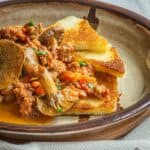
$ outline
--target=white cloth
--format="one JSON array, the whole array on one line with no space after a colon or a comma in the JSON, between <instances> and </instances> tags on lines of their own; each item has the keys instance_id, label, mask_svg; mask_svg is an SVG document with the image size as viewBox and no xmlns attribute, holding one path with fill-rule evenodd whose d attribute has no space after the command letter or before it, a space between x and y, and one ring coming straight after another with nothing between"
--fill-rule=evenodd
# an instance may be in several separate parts
<instances>
[{"instance_id":1,"label":"white cloth","mask_svg":"<svg viewBox=\"0 0 150 150\"><path fill-rule=\"evenodd\" d=\"M100 0L102 1L114 4L125 8L135 12L146 17L150 19L150 0Z\"/></svg>"},{"instance_id":2,"label":"white cloth","mask_svg":"<svg viewBox=\"0 0 150 150\"><path fill-rule=\"evenodd\" d=\"M0 142L0 150L77 150L75 149L80 150L150 150L150 118L148 118L141 124L126 136L121 138L117 140L98 141L97 139L97 141L73 142L34 142L23 144L11 144L7 142L1 141Z\"/></svg>"},{"instance_id":3,"label":"white cloth","mask_svg":"<svg viewBox=\"0 0 150 150\"><path fill-rule=\"evenodd\" d=\"M22 144L14 144L10 143L0 140L0 150L77 150L126 150L150 150L150 117L149 117L141 124L127 135L117 140L113 140L101 141L99 140L95 141L75 142L33 142ZM118 5L124 7L141 14L148 18L150 18L150 0L102 0L104 1Z\"/></svg>"}]
</instances>

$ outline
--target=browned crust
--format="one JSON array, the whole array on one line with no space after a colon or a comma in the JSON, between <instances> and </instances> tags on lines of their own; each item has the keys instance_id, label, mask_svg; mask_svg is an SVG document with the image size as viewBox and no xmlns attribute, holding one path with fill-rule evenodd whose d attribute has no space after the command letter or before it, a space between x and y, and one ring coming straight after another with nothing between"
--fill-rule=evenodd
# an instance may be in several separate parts
<instances>
[{"instance_id":1,"label":"browned crust","mask_svg":"<svg viewBox=\"0 0 150 150\"><path fill-rule=\"evenodd\" d=\"M67 41L72 42L73 40L73 42L77 43L76 42L84 41L88 42L93 41L96 43L96 41L99 41L99 37L97 33L93 28L90 27L92 26L90 26L88 21L87 20L83 20L78 24L77 28L75 25L74 29L69 30L65 32L64 38L62 42L62 44L65 43L69 42ZM72 41L70 41L71 39Z\"/></svg>"},{"instance_id":2,"label":"browned crust","mask_svg":"<svg viewBox=\"0 0 150 150\"><path fill-rule=\"evenodd\" d=\"M100 70L111 74L115 76L123 76L125 72L125 67L124 63L119 54L116 48L112 48L111 51L113 52L114 58L112 61L104 62L101 61L97 62L97 63L104 69Z\"/></svg>"},{"instance_id":3,"label":"browned crust","mask_svg":"<svg viewBox=\"0 0 150 150\"><path fill-rule=\"evenodd\" d=\"M118 73L123 74L125 73L125 67L122 59L121 59L119 54L115 48L110 49L112 50L115 56L113 57L116 58L112 61L107 62L103 62L104 66L106 66L106 67L115 71L118 71Z\"/></svg>"},{"instance_id":4,"label":"browned crust","mask_svg":"<svg viewBox=\"0 0 150 150\"><path fill-rule=\"evenodd\" d=\"M99 60L90 58L85 58L79 54L75 55L75 59L84 60L84 59L88 61L94 66L96 70L102 72L107 73L116 77L122 77L124 75L125 71L125 65L118 52L116 48L111 48L110 52L111 50L112 52L112 60L104 61ZM98 52L97 55L99 55Z\"/></svg>"}]
</instances>

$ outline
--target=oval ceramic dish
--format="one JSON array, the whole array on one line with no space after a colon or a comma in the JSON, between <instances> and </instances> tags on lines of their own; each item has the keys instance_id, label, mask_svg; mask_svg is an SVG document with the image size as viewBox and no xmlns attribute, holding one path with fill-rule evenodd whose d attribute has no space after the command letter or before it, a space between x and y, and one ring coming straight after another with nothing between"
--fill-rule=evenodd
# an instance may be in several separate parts
<instances>
[{"instance_id":1,"label":"oval ceramic dish","mask_svg":"<svg viewBox=\"0 0 150 150\"><path fill-rule=\"evenodd\" d=\"M66 16L73 15L79 17L87 16L90 10L89 20L93 23L98 23L97 18L99 21L97 31L107 38L111 42L113 46L117 48L126 65L126 74L124 78L119 79L119 90L122 94L120 101L120 105L126 109L106 116L90 116L88 121L79 122L79 116L69 116L57 117L51 122L45 125L36 126L8 124L9 123L0 123L0 135L6 138L26 140L73 140L106 139L113 139L124 135L136 126L149 115L150 109L150 29L150 21L147 19L139 15L125 9L108 4L96 1L96 0L60 0L54 1L30 0L18 0L10 1L6 1L0 2L0 26L4 26L13 24L23 24L29 20L33 20L36 22L42 22L46 25L50 24ZM95 9L96 11L96 19L95 19Z\"/></svg>"}]
</instances>

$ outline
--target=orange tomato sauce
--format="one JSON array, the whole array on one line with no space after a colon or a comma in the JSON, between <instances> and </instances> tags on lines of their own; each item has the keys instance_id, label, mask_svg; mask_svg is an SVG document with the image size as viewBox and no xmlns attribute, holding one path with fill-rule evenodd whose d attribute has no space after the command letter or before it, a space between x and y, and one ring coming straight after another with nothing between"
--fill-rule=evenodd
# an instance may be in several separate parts
<instances>
[{"instance_id":1,"label":"orange tomato sauce","mask_svg":"<svg viewBox=\"0 0 150 150\"><path fill-rule=\"evenodd\" d=\"M52 120L52 118L46 116L42 116L42 115L36 118L29 118L20 116L19 112L16 110L19 110L18 106L16 104L10 103L0 103L0 122L4 122L16 124L31 125L43 125L51 122Z\"/></svg>"}]
</instances>

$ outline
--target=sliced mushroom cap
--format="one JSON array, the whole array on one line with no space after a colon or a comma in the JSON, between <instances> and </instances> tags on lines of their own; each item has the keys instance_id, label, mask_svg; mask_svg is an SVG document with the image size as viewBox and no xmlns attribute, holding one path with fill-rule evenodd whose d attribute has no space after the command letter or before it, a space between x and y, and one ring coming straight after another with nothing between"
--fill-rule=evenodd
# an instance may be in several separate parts
<instances>
[{"instance_id":1,"label":"sliced mushroom cap","mask_svg":"<svg viewBox=\"0 0 150 150\"><path fill-rule=\"evenodd\" d=\"M49 102L46 100L42 100L44 99L37 98L37 107L40 112L45 115L50 116L56 116L60 115L65 112L72 108L72 107L79 99L78 94L79 96L79 91L76 91L78 90L73 88L67 87L63 89L64 90L58 91L58 93L52 98L51 98Z\"/></svg>"},{"instance_id":2,"label":"sliced mushroom cap","mask_svg":"<svg viewBox=\"0 0 150 150\"><path fill-rule=\"evenodd\" d=\"M37 108L40 112L40 113L44 115L53 117L54 116L58 116L67 111L71 108L72 108L72 107L75 103L76 102L72 102L65 100L62 105L63 105L62 109L61 107L56 108L58 109L54 108L46 103L45 100L41 99L38 97L37 97L36 101L37 99Z\"/></svg>"},{"instance_id":3,"label":"sliced mushroom cap","mask_svg":"<svg viewBox=\"0 0 150 150\"><path fill-rule=\"evenodd\" d=\"M39 37L40 42L45 45L47 46L52 45L50 46L55 47L57 46L57 42L59 43L61 41L64 30L63 27L62 27L59 25L53 25L55 26L50 26L43 32L42 33Z\"/></svg>"},{"instance_id":4,"label":"sliced mushroom cap","mask_svg":"<svg viewBox=\"0 0 150 150\"><path fill-rule=\"evenodd\" d=\"M9 40L0 40L0 89L6 88L9 84L13 82L19 78L22 68L24 60L24 52L23 47L22 47L14 42Z\"/></svg>"},{"instance_id":5,"label":"sliced mushroom cap","mask_svg":"<svg viewBox=\"0 0 150 150\"><path fill-rule=\"evenodd\" d=\"M38 59L35 52L32 48L26 48L24 52L25 58L24 64L24 68L27 73L33 75L31 74L36 74L38 71L38 67L39 63L38 65Z\"/></svg>"},{"instance_id":6,"label":"sliced mushroom cap","mask_svg":"<svg viewBox=\"0 0 150 150\"><path fill-rule=\"evenodd\" d=\"M41 114L48 116L52 116L50 117L56 116L60 114L61 116L61 113L58 113L56 110L45 103L44 100L38 97L36 97L37 108Z\"/></svg>"},{"instance_id":7,"label":"sliced mushroom cap","mask_svg":"<svg viewBox=\"0 0 150 150\"><path fill-rule=\"evenodd\" d=\"M53 96L57 94L57 88L54 81L50 72L45 68L43 73L40 74L40 79L39 80L47 95L49 99Z\"/></svg>"}]
</instances>

